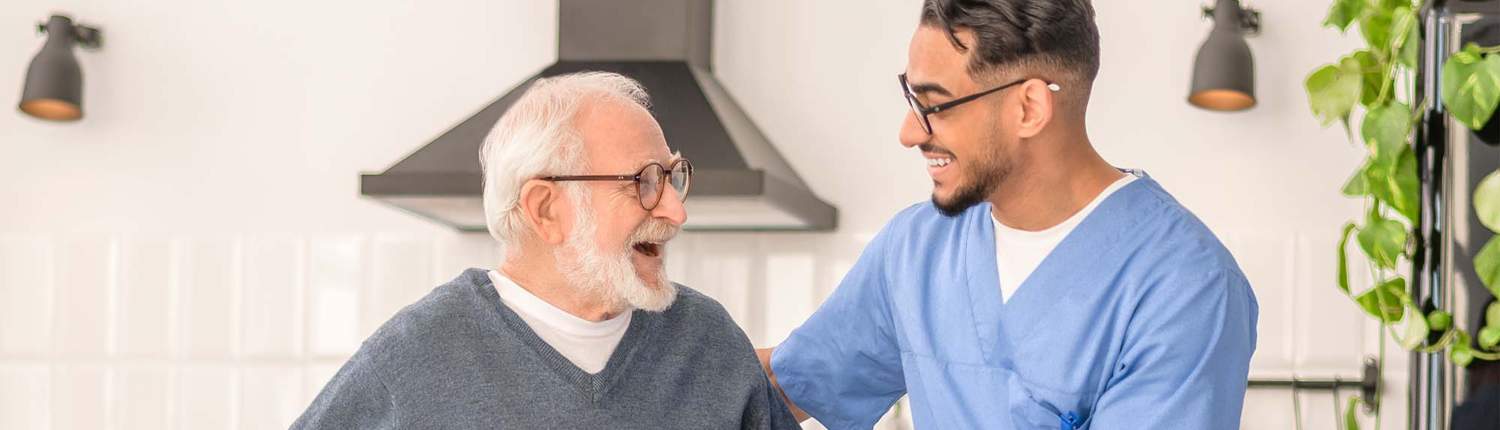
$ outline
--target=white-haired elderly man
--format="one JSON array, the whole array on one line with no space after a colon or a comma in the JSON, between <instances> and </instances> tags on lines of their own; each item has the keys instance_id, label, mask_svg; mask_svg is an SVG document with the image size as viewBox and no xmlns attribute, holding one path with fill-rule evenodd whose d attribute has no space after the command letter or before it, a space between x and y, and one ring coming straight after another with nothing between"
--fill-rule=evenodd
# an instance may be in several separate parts
<instances>
[{"instance_id":1,"label":"white-haired elderly man","mask_svg":"<svg viewBox=\"0 0 1500 430\"><path fill-rule=\"evenodd\" d=\"M499 121L480 150L485 174L484 204L489 230L504 251L497 270L470 269L398 313L370 337L321 392L292 428L585 428L659 429L796 428L797 424L770 385L747 338L715 300L668 280L663 270L664 246L679 230L687 215L682 203L690 186L692 164L668 150L661 128L647 110L649 98L637 82L617 74L592 72L538 79Z\"/></svg>"}]
</instances>

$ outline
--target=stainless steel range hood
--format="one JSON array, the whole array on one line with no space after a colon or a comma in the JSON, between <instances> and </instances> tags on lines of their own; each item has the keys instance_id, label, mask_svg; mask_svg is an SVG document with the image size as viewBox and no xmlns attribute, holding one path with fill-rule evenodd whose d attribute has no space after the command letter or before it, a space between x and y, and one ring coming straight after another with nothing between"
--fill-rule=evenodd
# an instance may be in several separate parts
<instances>
[{"instance_id":1,"label":"stainless steel range hood","mask_svg":"<svg viewBox=\"0 0 1500 430\"><path fill-rule=\"evenodd\" d=\"M837 210L814 195L712 75L709 69L713 0L560 0L558 61L537 74L537 78L588 70L611 71L638 79L651 95L654 113L670 146L692 160L695 166L694 184L687 205L690 217L684 229L700 231L828 231L836 227ZM380 174L361 174L361 194L465 231L485 231L481 199L482 175L477 154L484 138L506 110L536 78L531 78Z\"/></svg>"}]
</instances>

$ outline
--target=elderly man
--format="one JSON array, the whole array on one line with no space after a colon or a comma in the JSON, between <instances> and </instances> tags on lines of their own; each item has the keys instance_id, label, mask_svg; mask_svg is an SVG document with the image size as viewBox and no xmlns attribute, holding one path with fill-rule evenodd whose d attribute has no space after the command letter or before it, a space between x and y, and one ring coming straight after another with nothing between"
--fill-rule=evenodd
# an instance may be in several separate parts
<instances>
[{"instance_id":1,"label":"elderly man","mask_svg":"<svg viewBox=\"0 0 1500 430\"><path fill-rule=\"evenodd\" d=\"M714 428L785 428L798 426L778 396L773 393L747 338L715 300L667 280L663 269L664 247L687 218L682 202L690 186L691 163L668 150L661 129L647 110L648 96L635 80L597 71L537 80L496 125L480 153L485 170L484 204L489 231L505 252L498 270L470 269L401 311L374 334L328 384L292 428Z\"/></svg>"}]
</instances>

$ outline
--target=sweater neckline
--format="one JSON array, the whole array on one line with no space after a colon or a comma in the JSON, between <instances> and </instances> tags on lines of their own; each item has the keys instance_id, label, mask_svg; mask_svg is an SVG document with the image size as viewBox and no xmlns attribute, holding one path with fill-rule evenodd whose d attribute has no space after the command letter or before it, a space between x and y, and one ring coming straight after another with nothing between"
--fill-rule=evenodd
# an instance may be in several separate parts
<instances>
[{"instance_id":1,"label":"sweater neckline","mask_svg":"<svg viewBox=\"0 0 1500 430\"><path fill-rule=\"evenodd\" d=\"M629 325L617 346L600 372L591 374L578 367L536 334L515 311L504 304L485 271L478 269L469 269L471 283L490 308L497 310L502 324L501 329L513 333L533 350L544 364L593 403L597 403L616 385L634 360L642 346L648 344L660 320L659 315L639 310L633 311Z\"/></svg>"}]
</instances>

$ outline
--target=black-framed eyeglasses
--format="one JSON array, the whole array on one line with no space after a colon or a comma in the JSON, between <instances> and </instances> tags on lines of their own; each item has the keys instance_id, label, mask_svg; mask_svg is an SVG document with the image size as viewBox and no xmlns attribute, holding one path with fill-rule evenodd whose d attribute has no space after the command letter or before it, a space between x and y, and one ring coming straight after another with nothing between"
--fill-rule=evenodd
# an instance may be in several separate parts
<instances>
[{"instance_id":1,"label":"black-framed eyeglasses","mask_svg":"<svg viewBox=\"0 0 1500 430\"><path fill-rule=\"evenodd\" d=\"M907 80L906 73L898 74L901 88L910 108L925 132L931 135L932 129L928 116L937 113L951 109L979 98L1023 83L1032 78L1025 78L943 103L929 107L923 105L917 98ZM1061 87L1055 83L1045 81L1048 89L1054 92L1060 91Z\"/></svg>"},{"instance_id":2,"label":"black-framed eyeglasses","mask_svg":"<svg viewBox=\"0 0 1500 430\"><path fill-rule=\"evenodd\" d=\"M685 201L689 190L693 167L687 159L678 159L667 166L654 162L645 165L639 171L632 175L593 175L549 176L538 178L542 180L557 182L564 181L635 181L640 203L645 210L650 211L659 205L661 198L665 191L665 186L670 183L681 201Z\"/></svg>"}]
</instances>

